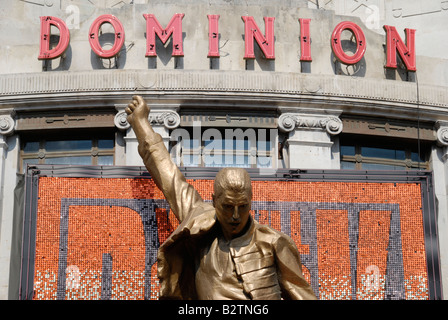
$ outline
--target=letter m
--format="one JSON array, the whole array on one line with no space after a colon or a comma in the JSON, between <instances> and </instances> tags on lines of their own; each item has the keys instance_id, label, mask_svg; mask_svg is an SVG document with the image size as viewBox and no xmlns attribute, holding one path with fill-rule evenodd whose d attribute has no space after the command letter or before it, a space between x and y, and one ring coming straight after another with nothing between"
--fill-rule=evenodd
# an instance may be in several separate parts
<instances>
[{"instance_id":1,"label":"letter m","mask_svg":"<svg viewBox=\"0 0 448 320\"><path fill-rule=\"evenodd\" d=\"M254 38L261 49L266 59L275 59L274 31L274 17L264 17L265 25L265 36L263 35L255 22L253 17L249 16L242 16L242 20L244 21L245 25L245 59L251 59L255 58L254 51Z\"/></svg>"},{"instance_id":2,"label":"letter m","mask_svg":"<svg viewBox=\"0 0 448 320\"><path fill-rule=\"evenodd\" d=\"M159 22L153 14L145 14L143 15L146 21L146 29L147 44L146 57L157 56L156 49L156 34L164 45L172 34L173 38L173 47L172 56L184 56L183 50L182 27L182 20L185 14L176 14L173 16L165 29L163 29Z\"/></svg>"},{"instance_id":3,"label":"letter m","mask_svg":"<svg viewBox=\"0 0 448 320\"><path fill-rule=\"evenodd\" d=\"M415 29L405 29L406 37L406 45L403 41L399 35L395 27L386 25L383 26L386 32L387 61L385 67L388 68L397 68L397 52L398 52L408 71L416 71L415 41Z\"/></svg>"}]
</instances>

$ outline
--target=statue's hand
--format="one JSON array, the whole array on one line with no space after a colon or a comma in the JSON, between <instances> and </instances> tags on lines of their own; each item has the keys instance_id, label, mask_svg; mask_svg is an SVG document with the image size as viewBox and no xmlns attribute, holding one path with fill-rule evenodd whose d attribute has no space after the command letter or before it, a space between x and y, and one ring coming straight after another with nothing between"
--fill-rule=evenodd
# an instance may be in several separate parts
<instances>
[{"instance_id":1,"label":"statue's hand","mask_svg":"<svg viewBox=\"0 0 448 320\"><path fill-rule=\"evenodd\" d=\"M147 120L149 115L150 109L149 107L141 96L135 95L137 96L133 96L132 100L128 105L128 106L125 110L128 115L127 120L133 127L136 122L142 121L146 121Z\"/></svg>"}]
</instances>

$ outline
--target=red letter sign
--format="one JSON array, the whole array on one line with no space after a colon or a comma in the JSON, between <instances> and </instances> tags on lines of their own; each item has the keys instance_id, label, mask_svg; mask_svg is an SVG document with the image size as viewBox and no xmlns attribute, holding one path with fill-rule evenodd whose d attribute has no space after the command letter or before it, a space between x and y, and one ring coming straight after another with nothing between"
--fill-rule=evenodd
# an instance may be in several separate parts
<instances>
[{"instance_id":1,"label":"red letter sign","mask_svg":"<svg viewBox=\"0 0 448 320\"><path fill-rule=\"evenodd\" d=\"M169 37L173 34L173 47L172 56L184 56L183 50L182 27L182 20L185 14L175 14L170 21L167 27L163 29L158 21L153 14L143 14L144 18L146 19L147 35L147 47L146 56L157 56L156 49L156 42L155 35L157 35L164 45L166 43Z\"/></svg>"},{"instance_id":2,"label":"red letter sign","mask_svg":"<svg viewBox=\"0 0 448 320\"><path fill-rule=\"evenodd\" d=\"M406 67L408 71L416 71L415 41L415 29L405 29L406 37L406 46L404 43L398 33L395 27L386 25L383 26L386 32L387 61L385 67L390 68L397 68L396 52L397 50Z\"/></svg>"},{"instance_id":3,"label":"red letter sign","mask_svg":"<svg viewBox=\"0 0 448 320\"><path fill-rule=\"evenodd\" d=\"M300 36L301 52L300 61L312 61L311 54L311 49L310 28L310 23L311 19L299 19L300 27Z\"/></svg>"},{"instance_id":4,"label":"red letter sign","mask_svg":"<svg viewBox=\"0 0 448 320\"><path fill-rule=\"evenodd\" d=\"M96 54L102 58L109 58L113 57L117 55L121 49L123 45L125 40L125 36L123 27L120 21L116 17L112 15L107 14L99 17L94 21L90 28L89 33L89 42L92 49ZM98 35L98 31L102 24L109 23L114 27L115 33L115 39L114 44L112 48L108 50L104 50L99 42Z\"/></svg>"},{"instance_id":5,"label":"red letter sign","mask_svg":"<svg viewBox=\"0 0 448 320\"><path fill-rule=\"evenodd\" d=\"M264 37L256 24L253 17L249 16L242 16L242 18L245 23L245 52L244 59L251 59L255 58L254 49L254 43L253 39L255 38L264 55L266 59L275 59L274 38L274 17L264 17L265 25L265 31L266 35Z\"/></svg>"},{"instance_id":6,"label":"red letter sign","mask_svg":"<svg viewBox=\"0 0 448 320\"><path fill-rule=\"evenodd\" d=\"M208 57L220 57L219 50L219 38L218 25L219 15L207 15L209 22L209 48Z\"/></svg>"},{"instance_id":7,"label":"red letter sign","mask_svg":"<svg viewBox=\"0 0 448 320\"><path fill-rule=\"evenodd\" d=\"M54 17L48 16L40 17L41 23L40 48L40 52L38 58L40 60L45 60L57 58L63 54L67 48L69 44L70 36L69 31L65 23L61 19ZM50 50L51 24L59 29L60 35L59 41L56 47Z\"/></svg>"},{"instance_id":8,"label":"red letter sign","mask_svg":"<svg viewBox=\"0 0 448 320\"><path fill-rule=\"evenodd\" d=\"M338 24L335 28L332 34L331 41L331 46L333 51L335 55L342 63L352 65L350 64L355 64L361 60L365 52L366 48L366 43L365 36L362 30L359 26L352 22L348 21L345 21ZM350 30L354 35L356 39L357 49L354 55L348 55L343 51L341 43L341 32L347 29Z\"/></svg>"}]
</instances>

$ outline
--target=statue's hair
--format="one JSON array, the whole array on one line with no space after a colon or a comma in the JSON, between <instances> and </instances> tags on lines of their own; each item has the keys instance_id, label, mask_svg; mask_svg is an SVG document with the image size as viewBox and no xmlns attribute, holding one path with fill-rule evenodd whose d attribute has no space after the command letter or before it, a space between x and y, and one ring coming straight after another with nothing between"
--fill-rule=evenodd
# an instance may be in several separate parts
<instances>
[{"instance_id":1,"label":"statue's hair","mask_svg":"<svg viewBox=\"0 0 448 320\"><path fill-rule=\"evenodd\" d=\"M251 198L252 196L252 189L250 176L246 170L242 168L231 168L227 167L220 170L217 174L214 183L214 193L217 198L222 194L224 190L229 190L238 193L248 192Z\"/></svg>"}]
</instances>

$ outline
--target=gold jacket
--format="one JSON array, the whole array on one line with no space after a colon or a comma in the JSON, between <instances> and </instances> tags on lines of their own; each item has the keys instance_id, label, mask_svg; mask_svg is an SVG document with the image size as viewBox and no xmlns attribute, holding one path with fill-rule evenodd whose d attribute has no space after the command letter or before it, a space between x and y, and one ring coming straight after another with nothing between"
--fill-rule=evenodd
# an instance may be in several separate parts
<instances>
[{"instance_id":1,"label":"gold jacket","mask_svg":"<svg viewBox=\"0 0 448 320\"><path fill-rule=\"evenodd\" d=\"M214 207L210 203L206 203L192 186L187 183L184 176L173 162L160 136L158 142L150 144L147 140L139 145L139 152L150 174L167 199L171 209L180 222L178 227L158 249L158 275L160 283L160 299L290 299L315 300L316 296L303 276L299 253L292 239L268 226L261 224L250 218L251 226L245 234L228 242L221 235L219 223L216 218Z\"/></svg>"}]
</instances>

